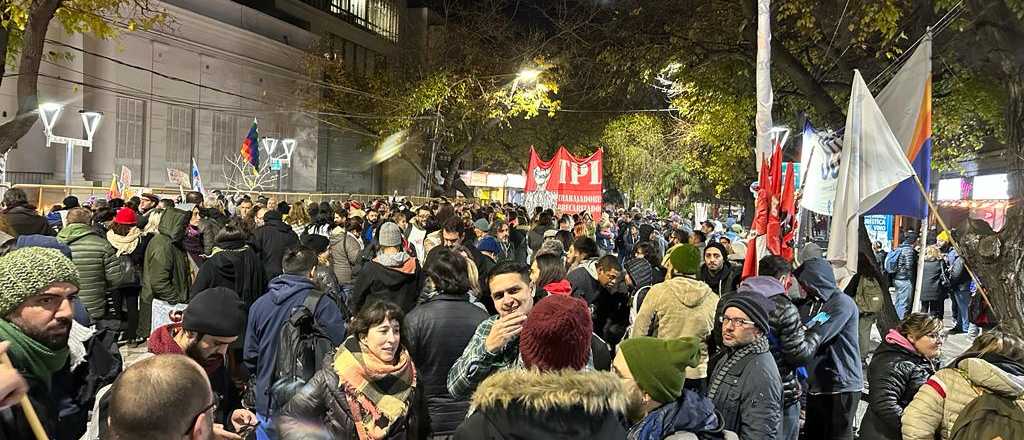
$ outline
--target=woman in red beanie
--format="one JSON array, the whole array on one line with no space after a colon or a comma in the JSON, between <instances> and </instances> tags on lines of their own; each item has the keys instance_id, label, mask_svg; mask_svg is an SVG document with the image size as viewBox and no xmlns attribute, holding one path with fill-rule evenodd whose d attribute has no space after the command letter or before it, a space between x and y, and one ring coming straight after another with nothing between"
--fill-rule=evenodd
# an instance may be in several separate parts
<instances>
[{"instance_id":1,"label":"woman in red beanie","mask_svg":"<svg viewBox=\"0 0 1024 440\"><path fill-rule=\"evenodd\" d=\"M118 209L110 229L106 234L106 238L115 249L117 257L120 259L123 276L122 282L113 292L113 304L108 303L108 307L113 308L108 313L120 318L124 323L119 343L133 342L137 343L142 341L136 337L139 315L139 296L141 289L141 278L146 247L151 236L143 234L137 226L137 213L128 207Z\"/></svg>"}]
</instances>

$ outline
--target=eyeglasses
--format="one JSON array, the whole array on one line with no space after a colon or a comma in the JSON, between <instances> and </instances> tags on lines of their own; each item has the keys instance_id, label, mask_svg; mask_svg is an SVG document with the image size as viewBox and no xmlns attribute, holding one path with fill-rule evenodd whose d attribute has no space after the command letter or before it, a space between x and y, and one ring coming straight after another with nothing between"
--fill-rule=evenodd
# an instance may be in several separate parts
<instances>
[{"instance_id":1,"label":"eyeglasses","mask_svg":"<svg viewBox=\"0 0 1024 440\"><path fill-rule=\"evenodd\" d=\"M183 435L188 435L192 433L194 429L199 417L204 414L211 411L215 411L218 406L220 402L220 397L217 393L213 393L213 399L212 403L200 411L192 418L187 430Z\"/></svg>"},{"instance_id":2,"label":"eyeglasses","mask_svg":"<svg viewBox=\"0 0 1024 440\"><path fill-rule=\"evenodd\" d=\"M752 321L740 318L734 318L722 317L719 321L723 326L727 324L732 327L740 327L738 328L749 327L756 324Z\"/></svg>"}]
</instances>

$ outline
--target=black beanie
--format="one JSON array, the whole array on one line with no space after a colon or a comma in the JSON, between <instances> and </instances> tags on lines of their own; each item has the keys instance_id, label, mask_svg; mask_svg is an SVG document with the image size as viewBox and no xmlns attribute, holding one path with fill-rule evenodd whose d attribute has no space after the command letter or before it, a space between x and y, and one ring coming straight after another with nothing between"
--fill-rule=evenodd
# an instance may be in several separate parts
<instances>
[{"instance_id":1,"label":"black beanie","mask_svg":"<svg viewBox=\"0 0 1024 440\"><path fill-rule=\"evenodd\" d=\"M712 241L707 243L704 252L705 255L708 249L715 248L719 250L726 261L729 255L724 245L718 242ZM703 254L702 257L703 259Z\"/></svg>"},{"instance_id":2,"label":"black beanie","mask_svg":"<svg viewBox=\"0 0 1024 440\"><path fill-rule=\"evenodd\" d=\"M300 239L300 243L301 245L315 250L318 254L322 254L328 250L330 243L328 238L318 234L304 234Z\"/></svg>"},{"instance_id":3,"label":"black beanie","mask_svg":"<svg viewBox=\"0 0 1024 440\"><path fill-rule=\"evenodd\" d=\"M774 303L770 300L762 295L747 291L743 291L725 297L722 309L723 313L727 308L732 307L742 310L755 324L763 333L768 334L770 330L769 314L774 310Z\"/></svg>"},{"instance_id":4,"label":"black beanie","mask_svg":"<svg viewBox=\"0 0 1024 440\"><path fill-rule=\"evenodd\" d=\"M217 337L238 337L242 332L246 320L244 304L233 290L223 287L213 287L205 290L194 296L189 302L188 306L184 312L182 327L189 331Z\"/></svg>"}]
</instances>

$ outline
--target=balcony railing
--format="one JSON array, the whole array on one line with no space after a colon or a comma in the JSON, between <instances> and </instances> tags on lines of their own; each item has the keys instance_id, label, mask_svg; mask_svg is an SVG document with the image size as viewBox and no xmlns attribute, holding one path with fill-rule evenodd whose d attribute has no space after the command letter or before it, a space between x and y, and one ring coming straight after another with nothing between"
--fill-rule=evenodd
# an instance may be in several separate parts
<instances>
[{"instance_id":1,"label":"balcony railing","mask_svg":"<svg viewBox=\"0 0 1024 440\"><path fill-rule=\"evenodd\" d=\"M301 0L302 2L352 24L394 42L398 41L398 34L397 11L393 2L382 0ZM373 20L369 13L370 3L380 2L378 6L392 9L389 13L385 13Z\"/></svg>"}]
</instances>

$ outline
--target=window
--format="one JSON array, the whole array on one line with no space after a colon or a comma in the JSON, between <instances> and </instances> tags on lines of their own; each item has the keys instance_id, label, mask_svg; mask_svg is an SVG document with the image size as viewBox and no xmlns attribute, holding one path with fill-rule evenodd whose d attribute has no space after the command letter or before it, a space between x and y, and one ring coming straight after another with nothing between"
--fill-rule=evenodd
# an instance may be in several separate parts
<instances>
[{"instance_id":1,"label":"window","mask_svg":"<svg viewBox=\"0 0 1024 440\"><path fill-rule=\"evenodd\" d=\"M188 107L171 105L167 107L166 122L166 149L165 156L168 163L178 166L190 164L191 158L193 138L193 118L194 110Z\"/></svg>"},{"instance_id":2,"label":"window","mask_svg":"<svg viewBox=\"0 0 1024 440\"><path fill-rule=\"evenodd\" d=\"M117 132L116 147L116 158L123 160L141 160L143 151L144 127L144 101L126 97L118 97L116 111L116 128Z\"/></svg>"},{"instance_id":3,"label":"window","mask_svg":"<svg viewBox=\"0 0 1024 440\"><path fill-rule=\"evenodd\" d=\"M241 144L242 139L238 129L239 123L238 117L234 115L219 113L214 113L212 125L212 148L213 153L212 162L215 164L224 164L227 160L232 159L240 154Z\"/></svg>"}]
</instances>

